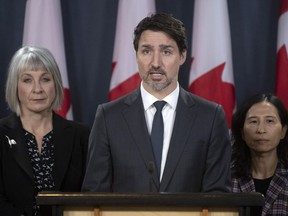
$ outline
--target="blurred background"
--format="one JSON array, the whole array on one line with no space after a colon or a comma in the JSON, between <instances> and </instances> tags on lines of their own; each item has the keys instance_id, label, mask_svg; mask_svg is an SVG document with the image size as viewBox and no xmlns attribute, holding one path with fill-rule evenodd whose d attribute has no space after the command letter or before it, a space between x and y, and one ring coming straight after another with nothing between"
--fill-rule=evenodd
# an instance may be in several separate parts
<instances>
[{"instance_id":1,"label":"blurred background","mask_svg":"<svg viewBox=\"0 0 288 216\"><path fill-rule=\"evenodd\" d=\"M74 120L86 123L92 126L96 110L98 105L108 101L112 69L112 62L117 19L118 0L60 0L61 5L67 72L70 89ZM277 32L280 4L280 0L227 0L230 23L232 56L236 106L249 96L261 92L275 92L276 66L277 40ZM0 0L0 117L6 116L9 112L5 100L5 86L6 74L10 59L16 50L21 47L23 39L26 0ZM187 62L181 67L179 78L180 85L185 89L189 89L190 60L192 44L194 5L194 0L155 0L156 11L167 12L182 20L186 27L189 45ZM122 54L125 55L126 51L122 49ZM145 0L129 0L140 2Z\"/></svg>"}]
</instances>

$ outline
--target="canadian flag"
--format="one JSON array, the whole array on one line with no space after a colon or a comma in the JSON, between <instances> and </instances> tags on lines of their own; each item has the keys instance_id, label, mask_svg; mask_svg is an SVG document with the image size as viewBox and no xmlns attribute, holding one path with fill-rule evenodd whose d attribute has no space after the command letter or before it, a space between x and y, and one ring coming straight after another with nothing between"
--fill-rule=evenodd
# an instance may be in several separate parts
<instances>
[{"instance_id":1,"label":"canadian flag","mask_svg":"<svg viewBox=\"0 0 288 216\"><path fill-rule=\"evenodd\" d=\"M231 127L231 121L235 105L235 96L233 70L232 66L231 43L228 10L226 0L213 0L209 1L203 0L195 0L194 11L192 46L192 54L191 67L189 81L189 90L194 93L202 97L220 104L222 105L225 111L228 125Z\"/></svg>"},{"instance_id":2,"label":"canadian flag","mask_svg":"<svg viewBox=\"0 0 288 216\"><path fill-rule=\"evenodd\" d=\"M285 105L287 109L288 107L288 53L288 0L281 0L280 10L280 14L278 24L278 29L277 50L277 67L276 84L276 88L275 93L282 101Z\"/></svg>"},{"instance_id":3,"label":"canadian flag","mask_svg":"<svg viewBox=\"0 0 288 216\"><path fill-rule=\"evenodd\" d=\"M113 55L112 70L112 75L110 85L109 100L113 100L122 96L134 90L138 87L141 82L141 79L138 73L138 69L136 61L136 56L135 51L133 47L133 36L134 30L137 25L142 19L151 14L155 12L155 0L146 0L142 1L132 0L119 0L118 7L117 21Z\"/></svg>"},{"instance_id":4,"label":"canadian flag","mask_svg":"<svg viewBox=\"0 0 288 216\"><path fill-rule=\"evenodd\" d=\"M24 28L23 45L32 45L44 47L50 50L54 57L59 67L61 74L63 82L64 88L64 99L61 106L61 109L56 111L59 114L65 118L69 119L73 119L69 87L67 73L65 53L64 43L64 39L62 25L62 20L60 0L27 0L26 5Z\"/></svg>"}]
</instances>

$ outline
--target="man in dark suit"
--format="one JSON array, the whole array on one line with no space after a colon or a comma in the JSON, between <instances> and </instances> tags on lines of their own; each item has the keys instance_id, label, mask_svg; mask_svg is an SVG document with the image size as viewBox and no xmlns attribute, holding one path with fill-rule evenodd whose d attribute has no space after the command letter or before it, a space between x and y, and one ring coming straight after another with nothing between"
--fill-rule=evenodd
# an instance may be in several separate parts
<instances>
[{"instance_id":1,"label":"man in dark suit","mask_svg":"<svg viewBox=\"0 0 288 216\"><path fill-rule=\"evenodd\" d=\"M86 173L82 187L82 191L106 192L229 192L231 183L229 167L230 161L230 145L228 129L224 112L221 106L203 99L186 91L178 85L178 79L179 68L186 61L187 45L185 28L182 22L167 14L159 13L145 18L139 23L134 32L134 45L140 76L142 80L141 84L137 90L121 98L98 106L93 127L90 135ZM164 135L160 135L162 139L160 148L161 154L157 155L154 146L154 132L153 119L156 112L155 101L164 101L162 112L164 128Z\"/></svg>"}]
</instances>

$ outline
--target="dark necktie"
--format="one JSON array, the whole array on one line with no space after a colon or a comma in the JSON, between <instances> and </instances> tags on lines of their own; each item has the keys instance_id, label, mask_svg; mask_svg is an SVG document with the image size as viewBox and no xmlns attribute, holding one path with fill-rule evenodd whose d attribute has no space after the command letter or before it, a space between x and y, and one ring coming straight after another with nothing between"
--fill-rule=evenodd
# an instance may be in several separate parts
<instances>
[{"instance_id":1,"label":"dark necktie","mask_svg":"<svg viewBox=\"0 0 288 216\"><path fill-rule=\"evenodd\" d=\"M165 101L156 101L154 104L157 110L154 116L152 127L151 135L151 139L153 148L154 155L159 176L160 176L161 170L162 151L163 145L164 123L163 125L162 109L166 103Z\"/></svg>"}]
</instances>

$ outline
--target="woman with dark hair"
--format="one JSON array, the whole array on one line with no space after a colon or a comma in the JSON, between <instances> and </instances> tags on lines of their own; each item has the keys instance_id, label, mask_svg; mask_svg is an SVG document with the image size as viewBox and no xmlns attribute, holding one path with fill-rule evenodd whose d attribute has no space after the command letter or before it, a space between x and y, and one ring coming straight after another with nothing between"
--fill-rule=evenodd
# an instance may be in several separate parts
<instances>
[{"instance_id":1,"label":"woman with dark hair","mask_svg":"<svg viewBox=\"0 0 288 216\"><path fill-rule=\"evenodd\" d=\"M265 203L261 210L258 214L263 216L266 215L288 215L288 143L287 138L288 116L287 111L281 100L272 94L258 94L246 100L233 116L232 123L232 135L233 139L232 156L232 192L261 192L265 197Z\"/></svg>"}]
</instances>

